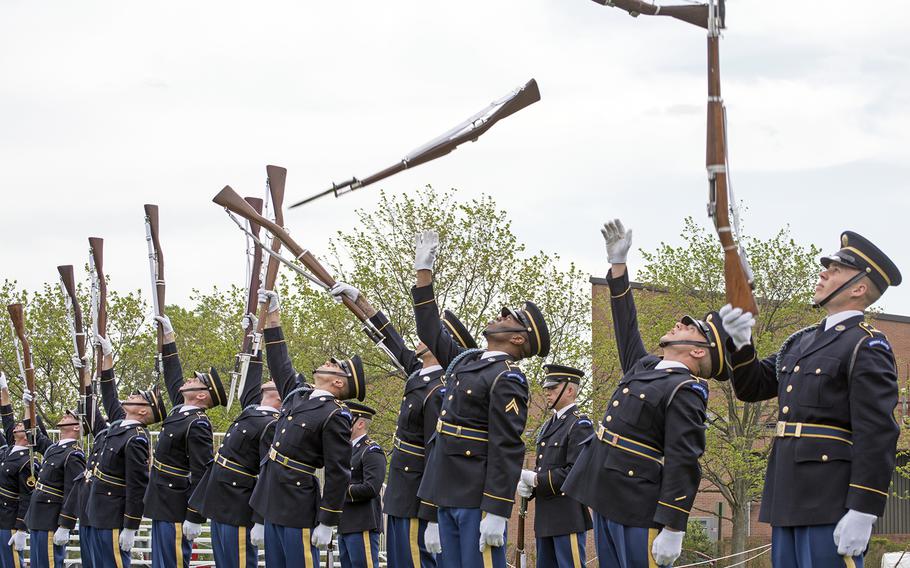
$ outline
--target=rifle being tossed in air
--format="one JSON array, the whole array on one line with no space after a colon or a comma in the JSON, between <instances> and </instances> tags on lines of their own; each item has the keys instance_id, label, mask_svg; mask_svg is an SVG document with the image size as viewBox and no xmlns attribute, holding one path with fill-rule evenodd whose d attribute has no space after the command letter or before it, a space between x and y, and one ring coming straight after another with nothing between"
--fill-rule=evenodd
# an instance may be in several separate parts
<instances>
[{"instance_id":1,"label":"rifle being tossed in air","mask_svg":"<svg viewBox=\"0 0 910 568\"><path fill-rule=\"evenodd\" d=\"M73 265L65 265L57 267L60 278L60 286L67 309L67 317L74 349L72 361L77 373L77 380L80 392L78 411L83 419L89 416L95 417L94 409L87 408L88 391L91 386L91 374L87 358L87 336L84 325L82 310L77 297Z\"/></svg>"},{"instance_id":2,"label":"rifle being tossed in air","mask_svg":"<svg viewBox=\"0 0 910 568\"><path fill-rule=\"evenodd\" d=\"M20 366L24 374L26 388L32 393L32 397L28 404L30 423L28 432L30 475L26 483L31 487L35 487L36 483L35 472L34 447L36 438L37 418L35 399L36 394L35 377L35 371L33 363L30 344L26 332L24 307L21 303L9 304L8 309L15 335L22 352L22 358Z\"/></svg>"},{"instance_id":3,"label":"rifle being tossed in air","mask_svg":"<svg viewBox=\"0 0 910 568\"><path fill-rule=\"evenodd\" d=\"M164 260L159 237L159 213L158 206L153 204L144 204L145 218L146 239L147 243L154 316L164 316L165 293ZM157 351L154 370L156 383L160 382L160 378L163 371L163 363L162 356L164 332L161 324L156 322L157 336Z\"/></svg>"}]
</instances>

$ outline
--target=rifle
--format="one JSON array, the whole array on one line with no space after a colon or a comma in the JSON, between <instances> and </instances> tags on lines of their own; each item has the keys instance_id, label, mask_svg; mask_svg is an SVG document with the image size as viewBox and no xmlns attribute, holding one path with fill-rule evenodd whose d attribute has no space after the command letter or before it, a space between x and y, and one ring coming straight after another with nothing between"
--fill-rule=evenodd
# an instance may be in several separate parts
<instances>
[{"instance_id":1,"label":"rifle","mask_svg":"<svg viewBox=\"0 0 910 568\"><path fill-rule=\"evenodd\" d=\"M334 544L330 541L327 546L326 553L325 568L334 568L335 564L334 559Z\"/></svg>"},{"instance_id":2,"label":"rifle","mask_svg":"<svg viewBox=\"0 0 910 568\"><path fill-rule=\"evenodd\" d=\"M12 322L15 335L22 350L22 363L26 387L32 394L32 399L28 404L30 418L29 436L30 474L27 483L30 487L34 487L36 483L35 476L34 446L36 438L37 420L35 398L36 394L35 379L35 371L32 358L30 344L26 334L24 308L22 303L8 304L8 311Z\"/></svg>"},{"instance_id":3,"label":"rifle","mask_svg":"<svg viewBox=\"0 0 910 568\"><path fill-rule=\"evenodd\" d=\"M519 509L517 533L517 541L515 555L515 568L526 568L526 564L527 560L525 548L525 534L526 530L525 526L527 513L528 498L521 496L519 504Z\"/></svg>"},{"instance_id":4,"label":"rifle","mask_svg":"<svg viewBox=\"0 0 910 568\"><path fill-rule=\"evenodd\" d=\"M295 208L332 193L337 197L355 190L375 183L405 170L433 160L454 151L458 146L468 141L475 141L499 121L540 100L540 94L536 80L532 78L528 82L501 98L494 101L485 108L443 134L419 147L408 154L399 162L379 172L362 179L354 177L338 184L333 183L332 187L294 204L290 208Z\"/></svg>"},{"instance_id":5,"label":"rifle","mask_svg":"<svg viewBox=\"0 0 910 568\"><path fill-rule=\"evenodd\" d=\"M758 315L758 308L753 292L754 285L752 272L745 250L736 241L735 236L740 234L738 209L729 180L729 160L726 139L727 128L726 111L721 96L719 58L719 40L721 31L725 26L725 0L708 0L707 4L668 6L658 6L642 0L593 0L599 4L621 8L634 16L641 14L652 15L665 15L707 29L708 84L706 163L709 185L708 215L712 218L724 252L725 297L733 306Z\"/></svg>"},{"instance_id":6,"label":"rifle","mask_svg":"<svg viewBox=\"0 0 910 568\"><path fill-rule=\"evenodd\" d=\"M158 206L153 204L144 204L146 237L148 251L154 316L164 316L165 296L164 261L159 238L159 215ZM157 351L154 371L157 383L160 378L163 369L162 353L164 340L163 326L156 321L157 337Z\"/></svg>"},{"instance_id":7,"label":"rifle","mask_svg":"<svg viewBox=\"0 0 910 568\"><path fill-rule=\"evenodd\" d=\"M270 200L275 222L278 226L283 226L284 222L283 215L283 204L287 172L286 168L267 164L267 196ZM274 290L278 272L281 244L281 240L273 235L269 252L270 256L267 265L263 286L265 290ZM267 315L268 303L262 303L258 309L258 322L253 353L259 353L261 340ZM251 222L250 227L255 226Z\"/></svg>"},{"instance_id":8,"label":"rifle","mask_svg":"<svg viewBox=\"0 0 910 568\"><path fill-rule=\"evenodd\" d=\"M262 262L262 253L260 248L248 238L246 254L247 262L247 296L244 314L252 314L258 308L258 293L260 281ZM232 406L236 388L239 383L238 395L243 392L252 355L254 329L251 323L244 331L244 337L240 351L236 357L234 369L232 373L232 383L228 395L227 409ZM263 200L255 197L246 197L245 200L260 214L263 209ZM250 233L258 237L259 231L259 226L248 223L248 229Z\"/></svg>"},{"instance_id":9,"label":"rifle","mask_svg":"<svg viewBox=\"0 0 910 568\"><path fill-rule=\"evenodd\" d=\"M89 237L90 248L89 255L89 268L91 279L91 310L94 335L107 336L107 307L106 298L107 294L106 281L103 269L103 239L95 237ZM103 349L98 344L95 348L95 380L100 383L103 365ZM96 384L96 393L99 390Z\"/></svg>"},{"instance_id":10,"label":"rifle","mask_svg":"<svg viewBox=\"0 0 910 568\"><path fill-rule=\"evenodd\" d=\"M76 293L74 274L74 269L72 265L57 266L61 289L67 309L67 317L70 328L74 351L73 363L76 369L80 394L78 411L84 418L90 414L94 417L94 409L87 409L87 393L91 383L91 375L87 364L86 347L86 336L81 308Z\"/></svg>"},{"instance_id":11,"label":"rifle","mask_svg":"<svg viewBox=\"0 0 910 568\"><path fill-rule=\"evenodd\" d=\"M225 208L231 218L246 232L243 226L232 214L233 213L264 228L283 244L306 269L306 271L290 260L265 248L264 244L256 239L257 244L270 255L270 260L276 259L323 288L327 290L337 283L334 279L309 250L302 247L279 225L257 213L250 205L229 186L225 186L213 199L213 202ZM341 301L362 323L364 331L378 349L384 352L398 369L404 372L400 363L383 343L384 337L355 302L344 296ZM260 317L260 326L264 321L264 317Z\"/></svg>"}]
</instances>

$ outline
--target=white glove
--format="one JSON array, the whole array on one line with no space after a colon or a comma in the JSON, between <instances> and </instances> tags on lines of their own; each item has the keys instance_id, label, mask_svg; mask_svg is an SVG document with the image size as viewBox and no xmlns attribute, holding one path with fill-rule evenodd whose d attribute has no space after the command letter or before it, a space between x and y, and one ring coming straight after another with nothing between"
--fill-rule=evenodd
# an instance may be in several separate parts
<instances>
[{"instance_id":1,"label":"white glove","mask_svg":"<svg viewBox=\"0 0 910 568\"><path fill-rule=\"evenodd\" d=\"M167 315L163 315L159 316L157 315L153 318L161 325L164 334L174 333L174 329L172 325L171 321Z\"/></svg>"},{"instance_id":2,"label":"white glove","mask_svg":"<svg viewBox=\"0 0 910 568\"><path fill-rule=\"evenodd\" d=\"M311 544L321 550L325 550L332 540L333 527L320 523L313 529L311 540Z\"/></svg>"},{"instance_id":3,"label":"white glove","mask_svg":"<svg viewBox=\"0 0 910 568\"><path fill-rule=\"evenodd\" d=\"M201 535L202 531L202 525L197 523L188 521L184 521L183 526L183 532L184 536L187 540L192 541Z\"/></svg>"},{"instance_id":4,"label":"white glove","mask_svg":"<svg viewBox=\"0 0 910 568\"><path fill-rule=\"evenodd\" d=\"M255 546L261 548L264 546L264 525L256 522L250 531L250 535L251 543Z\"/></svg>"},{"instance_id":5,"label":"white glove","mask_svg":"<svg viewBox=\"0 0 910 568\"><path fill-rule=\"evenodd\" d=\"M627 255L631 246L632 230L626 230L619 219L615 219L604 224L604 226L601 231L605 241L608 259L611 264L621 264L626 262Z\"/></svg>"},{"instance_id":6,"label":"white glove","mask_svg":"<svg viewBox=\"0 0 910 568\"><path fill-rule=\"evenodd\" d=\"M12 546L14 550L19 551L25 550L26 544L26 532L21 530L17 530L11 537L8 542L8 545Z\"/></svg>"},{"instance_id":7,"label":"white glove","mask_svg":"<svg viewBox=\"0 0 910 568\"><path fill-rule=\"evenodd\" d=\"M34 396L32 392L26 388L25 389L24 387L22 396L23 402L23 403L27 404L33 401L35 397Z\"/></svg>"},{"instance_id":8,"label":"white glove","mask_svg":"<svg viewBox=\"0 0 910 568\"><path fill-rule=\"evenodd\" d=\"M479 548L482 553L487 546L496 547L500 547L504 545L504 535L507 519L497 515L487 513L481 521L479 529L480 531Z\"/></svg>"},{"instance_id":9,"label":"white glove","mask_svg":"<svg viewBox=\"0 0 910 568\"><path fill-rule=\"evenodd\" d=\"M112 355L113 351L112 343L107 337L97 334L96 333L94 337L95 341L95 345L102 347L102 352L104 356Z\"/></svg>"},{"instance_id":10,"label":"white glove","mask_svg":"<svg viewBox=\"0 0 910 568\"><path fill-rule=\"evenodd\" d=\"M752 328L755 324L754 316L749 312L745 312L740 308L733 308L730 304L726 304L718 312L722 320L722 325L733 342L737 350L741 349L751 343L751 338Z\"/></svg>"},{"instance_id":11,"label":"white glove","mask_svg":"<svg viewBox=\"0 0 910 568\"><path fill-rule=\"evenodd\" d=\"M255 314L249 313L244 315L241 321L241 326L243 330L251 329L255 329L258 325L258 318Z\"/></svg>"},{"instance_id":12,"label":"white glove","mask_svg":"<svg viewBox=\"0 0 910 568\"><path fill-rule=\"evenodd\" d=\"M439 245L439 235L434 231L427 230L421 233L415 238L415 270L432 270L436 257L437 250Z\"/></svg>"},{"instance_id":13,"label":"white glove","mask_svg":"<svg viewBox=\"0 0 910 568\"><path fill-rule=\"evenodd\" d=\"M683 539L685 535L685 531L677 531L663 528L655 538L652 545L651 553L656 564L660 566L670 566L681 555Z\"/></svg>"},{"instance_id":14,"label":"white glove","mask_svg":"<svg viewBox=\"0 0 910 568\"><path fill-rule=\"evenodd\" d=\"M518 492L521 497L528 498L533 494L533 489L537 484L537 476L536 472L529 470L522 470L521 473L517 489Z\"/></svg>"},{"instance_id":15,"label":"white glove","mask_svg":"<svg viewBox=\"0 0 910 568\"><path fill-rule=\"evenodd\" d=\"M69 542L70 536L70 530L66 528L62 527L58 527L55 532L53 537L53 541L54 545L59 546L64 545Z\"/></svg>"},{"instance_id":16,"label":"white glove","mask_svg":"<svg viewBox=\"0 0 910 568\"><path fill-rule=\"evenodd\" d=\"M268 290L260 289L258 293L258 302L260 305L267 302L268 304L268 313L272 313L280 309L280 302L278 293L272 290Z\"/></svg>"},{"instance_id":17,"label":"white glove","mask_svg":"<svg viewBox=\"0 0 910 568\"><path fill-rule=\"evenodd\" d=\"M6 375L1 370L0 372L0 389L8 389L8 381Z\"/></svg>"},{"instance_id":18,"label":"white glove","mask_svg":"<svg viewBox=\"0 0 910 568\"><path fill-rule=\"evenodd\" d=\"M82 359L76 355L72 355L71 357L71 361L74 367L78 369L81 369L84 365L84 363Z\"/></svg>"},{"instance_id":19,"label":"white glove","mask_svg":"<svg viewBox=\"0 0 910 568\"><path fill-rule=\"evenodd\" d=\"M428 522L427 526L424 533L425 547L427 551L432 554L439 554L442 552L442 548L438 525L437 523Z\"/></svg>"},{"instance_id":20,"label":"white glove","mask_svg":"<svg viewBox=\"0 0 910 568\"><path fill-rule=\"evenodd\" d=\"M136 530L132 529L122 529L120 534L119 541L119 546L122 551L126 552L130 552L133 547L135 540Z\"/></svg>"},{"instance_id":21,"label":"white glove","mask_svg":"<svg viewBox=\"0 0 910 568\"><path fill-rule=\"evenodd\" d=\"M839 555L854 557L863 554L869 542L873 525L877 518L875 515L864 513L850 509L837 524L833 533L833 538Z\"/></svg>"},{"instance_id":22,"label":"white glove","mask_svg":"<svg viewBox=\"0 0 910 568\"><path fill-rule=\"evenodd\" d=\"M356 302L361 292L356 288L344 282L336 282L336 284L330 288L329 292L338 303L342 303L342 296L346 296L352 301Z\"/></svg>"}]
</instances>

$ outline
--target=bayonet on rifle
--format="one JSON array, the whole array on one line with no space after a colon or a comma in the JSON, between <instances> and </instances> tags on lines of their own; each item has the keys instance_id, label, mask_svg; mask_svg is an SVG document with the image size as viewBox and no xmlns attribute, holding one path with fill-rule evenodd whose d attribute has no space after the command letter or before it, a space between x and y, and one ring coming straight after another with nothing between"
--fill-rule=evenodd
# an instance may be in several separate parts
<instances>
[{"instance_id":1,"label":"bayonet on rifle","mask_svg":"<svg viewBox=\"0 0 910 568\"><path fill-rule=\"evenodd\" d=\"M407 169L415 167L450 153L463 143L469 141L475 141L499 121L540 100L540 94L536 80L532 78L528 82L501 98L496 100L482 110L436 138L426 143L409 153L399 162L377 173L361 179L355 177L340 183L333 183L332 187L294 204L291 208L306 204L328 194L333 194L338 197L344 194L380 181Z\"/></svg>"}]
</instances>

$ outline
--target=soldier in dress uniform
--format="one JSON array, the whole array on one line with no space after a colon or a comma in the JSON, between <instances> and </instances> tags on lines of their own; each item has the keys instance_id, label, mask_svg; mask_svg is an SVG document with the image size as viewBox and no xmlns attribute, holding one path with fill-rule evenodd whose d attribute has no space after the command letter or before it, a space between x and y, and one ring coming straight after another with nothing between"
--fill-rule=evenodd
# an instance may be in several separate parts
<instances>
[{"instance_id":1,"label":"soldier in dress uniform","mask_svg":"<svg viewBox=\"0 0 910 568\"><path fill-rule=\"evenodd\" d=\"M205 412L209 408L226 404L227 400L225 390L215 369L211 368L209 373L195 373L193 377L184 379L176 344L174 331L168 316L155 316L156 320L161 324L164 335L162 354L164 380L172 406L170 413L164 420L155 446L149 482L145 497L145 515L152 519L152 568L190 568L192 541L200 535L206 518L187 504L213 457L213 434L211 424Z\"/></svg>"},{"instance_id":2,"label":"soldier in dress uniform","mask_svg":"<svg viewBox=\"0 0 910 568\"><path fill-rule=\"evenodd\" d=\"M343 295L354 301L383 335L383 345L395 356L408 376L404 388L393 445L387 484L383 497L384 512L387 516L386 531L386 546L389 565L404 568L436 568L436 554L441 552L436 507L419 499L417 493L423 475L425 458L430 448L430 441L435 434L445 388L442 379L444 370L430 350L420 341L415 351L407 348L402 338L383 312L376 310L358 289L339 281L330 291L336 299ZM465 349L477 349L477 343L467 329L450 310L445 310L441 319L444 329Z\"/></svg>"},{"instance_id":3,"label":"soldier in dress uniform","mask_svg":"<svg viewBox=\"0 0 910 568\"><path fill-rule=\"evenodd\" d=\"M595 540L600 567L615 568L669 566L680 554L689 515L702 476L698 461L705 448L705 427L708 387L704 377L722 379L728 376L729 365L717 314L708 314L702 321L686 315L660 339L664 358L649 354L642 342L625 262L631 243L631 231L626 231L619 219L605 225L603 232L611 268L608 274L614 328L623 375L609 402L603 419L589 439L563 485L565 494L594 509Z\"/></svg>"},{"instance_id":4,"label":"soldier in dress uniform","mask_svg":"<svg viewBox=\"0 0 910 568\"><path fill-rule=\"evenodd\" d=\"M814 303L828 314L821 323L799 331L786 340L777 353L760 360L751 341L752 314L726 306L722 309L723 323L733 343L733 387L738 398L747 402L778 398L779 414L764 487L759 520L772 524L772 559L775 566L803 568L813 566L861 566L875 519L883 514L895 461L899 428L892 415L899 397L894 355L885 335L864 320L864 310L874 303L889 286L900 285L902 277L894 263L873 243L850 230L841 235L841 250L820 260L823 267L815 288Z\"/></svg>"},{"instance_id":5,"label":"soldier in dress uniform","mask_svg":"<svg viewBox=\"0 0 910 568\"><path fill-rule=\"evenodd\" d=\"M25 520L31 535L31 561L34 568L64 567L65 545L69 538L69 530L63 525L76 517L75 502L68 499L73 489L79 482L86 469L85 454L79 442L82 423L77 412L67 410L57 425L60 440L56 443L39 430L36 434L35 450L43 455L43 460Z\"/></svg>"},{"instance_id":6,"label":"soldier in dress uniform","mask_svg":"<svg viewBox=\"0 0 910 568\"><path fill-rule=\"evenodd\" d=\"M264 532L263 518L250 507L249 502L260 471L260 464L268 455L281 405L281 399L274 381L262 382L263 371L261 355L257 354L251 358L243 391L240 400L243 410L230 426L218 451L190 500L190 505L211 520L212 547L216 565L220 568L255 568L258 560L258 547L262 544ZM255 315L245 316L253 320L252 327L256 328ZM249 328L244 321L243 329Z\"/></svg>"},{"instance_id":7,"label":"soldier in dress uniform","mask_svg":"<svg viewBox=\"0 0 910 568\"><path fill-rule=\"evenodd\" d=\"M517 492L524 497L536 497L534 532L536 536L537 562L540 567L583 568L585 564L586 531L592 528L591 517L587 507L563 493L562 485L572 468L582 448L581 443L593 434L593 422L577 409L576 400L584 372L568 366L549 364L544 366L546 374L543 383L548 409L552 410L552 414L540 429L536 439L536 464L534 470L522 470Z\"/></svg>"},{"instance_id":8,"label":"soldier in dress uniform","mask_svg":"<svg viewBox=\"0 0 910 568\"><path fill-rule=\"evenodd\" d=\"M283 400L273 442L265 459L250 501L251 507L265 519L264 541L267 565L271 568L314 567L319 561L319 549L325 549L331 544L333 529L339 522L343 504L351 478L350 459L351 414L342 401L346 399L364 400L366 385L362 361L356 355L348 359L330 359L312 372L313 385L309 385L294 369L280 325L279 300L276 291L260 290L259 302L268 304L264 335L269 371ZM320 497L320 484L315 474L319 468L324 468L325 486Z\"/></svg>"},{"instance_id":9,"label":"soldier in dress uniform","mask_svg":"<svg viewBox=\"0 0 910 568\"><path fill-rule=\"evenodd\" d=\"M422 500L438 507L438 519L444 565L470 568L484 566L505 567L505 534L525 451L522 435L527 421L528 387L526 377L514 362L530 356L546 357L550 346L549 332L542 314L532 302L526 302L520 309L503 308L499 317L489 322L484 332L488 346L486 350L466 349L443 330L432 284L432 269L438 245L438 234L428 230L417 237L415 259L417 283L412 290L418 336L446 369L446 388L435 441L428 458L418 494Z\"/></svg>"},{"instance_id":10,"label":"soldier in dress uniform","mask_svg":"<svg viewBox=\"0 0 910 568\"><path fill-rule=\"evenodd\" d=\"M382 527L381 492L386 470L386 459L385 454L379 444L369 438L369 426L376 412L372 407L349 400L347 405L352 416L351 441L351 481L347 491L338 530L339 534L339 549L342 568L379 568L379 540Z\"/></svg>"},{"instance_id":11,"label":"soldier in dress uniform","mask_svg":"<svg viewBox=\"0 0 910 568\"><path fill-rule=\"evenodd\" d=\"M160 422L165 418L166 408L158 388L134 391L123 402L119 400L113 369L113 350L109 340L99 336L95 340L103 349L101 385L102 401L110 422L91 475L86 502L86 512L92 545L92 561L96 568L121 568L130 566L130 554L144 511L144 498L148 483L151 458L150 436L147 426Z\"/></svg>"},{"instance_id":12,"label":"soldier in dress uniform","mask_svg":"<svg viewBox=\"0 0 910 568\"><path fill-rule=\"evenodd\" d=\"M25 566L24 556L27 529L25 519L40 466L36 460L31 460L27 430L23 422L15 421L5 377L3 377L0 387L0 411L6 439L10 442L0 458L0 568L19 568Z\"/></svg>"}]
</instances>

